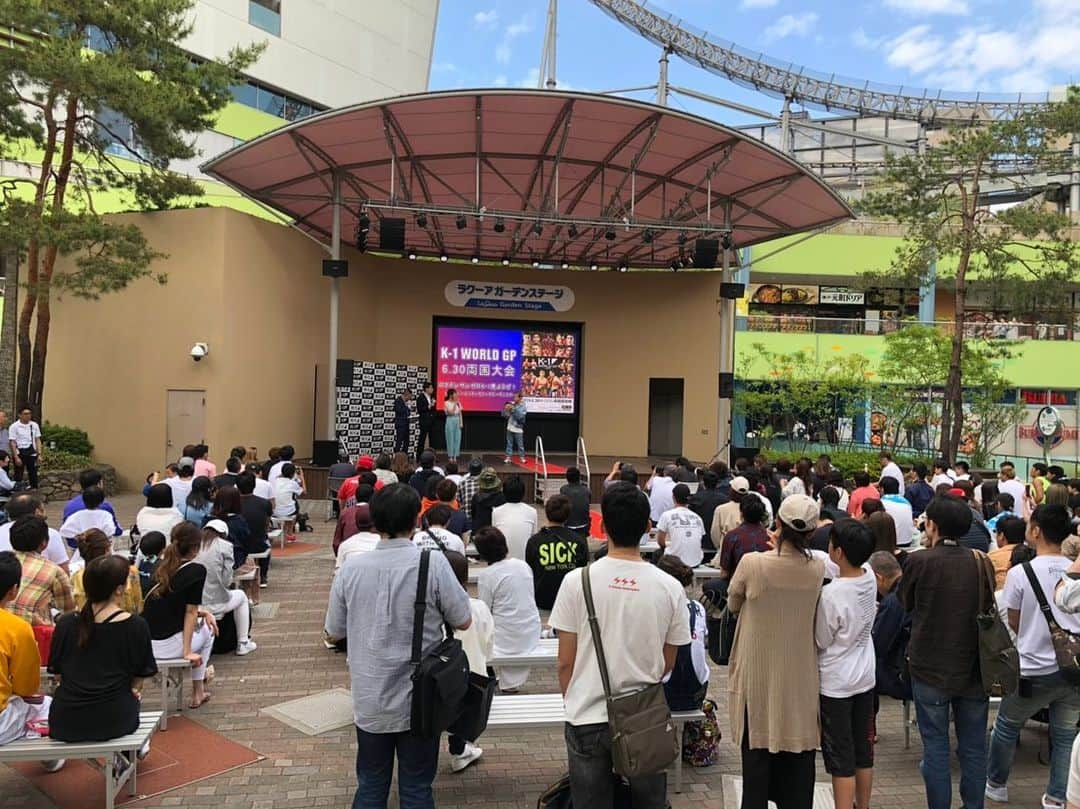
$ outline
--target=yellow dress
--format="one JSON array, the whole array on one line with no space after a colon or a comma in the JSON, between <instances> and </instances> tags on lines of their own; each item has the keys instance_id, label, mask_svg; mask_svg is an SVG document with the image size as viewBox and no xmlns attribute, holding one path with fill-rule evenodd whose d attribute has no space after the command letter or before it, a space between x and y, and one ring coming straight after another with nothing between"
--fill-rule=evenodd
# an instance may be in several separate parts
<instances>
[{"instance_id":1,"label":"yellow dress","mask_svg":"<svg viewBox=\"0 0 1080 809\"><path fill-rule=\"evenodd\" d=\"M126 591L120 605L123 610L133 615L141 614L143 603L142 592L138 568L132 566L129 571ZM82 609L86 602L86 595L83 586L82 579L85 568L77 571L72 578L72 583L75 601L78 609Z\"/></svg>"}]
</instances>

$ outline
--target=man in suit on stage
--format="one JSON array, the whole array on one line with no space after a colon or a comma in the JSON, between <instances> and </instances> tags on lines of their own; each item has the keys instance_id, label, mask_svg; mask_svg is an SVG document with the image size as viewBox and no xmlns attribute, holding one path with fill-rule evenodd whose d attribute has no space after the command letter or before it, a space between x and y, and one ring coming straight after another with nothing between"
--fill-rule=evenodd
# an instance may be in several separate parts
<instances>
[{"instance_id":1,"label":"man in suit on stage","mask_svg":"<svg viewBox=\"0 0 1080 809\"><path fill-rule=\"evenodd\" d=\"M421 393L417 397L416 404L419 428L419 436L416 452L417 460L429 442L429 437L434 427L436 416L434 386L427 380L423 385Z\"/></svg>"},{"instance_id":2,"label":"man in suit on stage","mask_svg":"<svg viewBox=\"0 0 1080 809\"><path fill-rule=\"evenodd\" d=\"M395 431L394 452L408 452L409 438L409 424L412 416L409 404L412 398L412 392L406 389L394 400L394 427Z\"/></svg>"}]
</instances>

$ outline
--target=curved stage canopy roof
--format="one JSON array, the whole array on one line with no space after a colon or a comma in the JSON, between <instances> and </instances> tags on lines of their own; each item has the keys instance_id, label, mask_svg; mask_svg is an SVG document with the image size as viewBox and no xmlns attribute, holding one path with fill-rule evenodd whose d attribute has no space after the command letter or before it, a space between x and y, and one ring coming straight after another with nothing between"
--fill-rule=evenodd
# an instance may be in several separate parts
<instances>
[{"instance_id":1,"label":"curved stage canopy roof","mask_svg":"<svg viewBox=\"0 0 1080 809\"><path fill-rule=\"evenodd\" d=\"M332 233L334 176L340 178L343 240L353 241L360 222L370 220L369 249L381 249L383 219L405 218L405 252L461 260L608 268L624 262L634 268L668 268L675 259L689 261L697 239L727 240L736 248L824 226L852 217L850 207L829 187L787 156L735 130L676 110L625 99L548 90L467 90L400 97L334 110L288 125L218 156L202 167L206 173L293 219L298 227L324 238Z\"/></svg>"}]
</instances>

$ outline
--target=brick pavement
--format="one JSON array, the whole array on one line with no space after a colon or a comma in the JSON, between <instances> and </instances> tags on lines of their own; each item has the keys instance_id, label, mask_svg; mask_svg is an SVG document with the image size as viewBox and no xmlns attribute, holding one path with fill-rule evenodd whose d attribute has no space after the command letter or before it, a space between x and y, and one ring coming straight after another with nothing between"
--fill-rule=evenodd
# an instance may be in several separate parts
<instances>
[{"instance_id":1,"label":"brick pavement","mask_svg":"<svg viewBox=\"0 0 1080 809\"><path fill-rule=\"evenodd\" d=\"M348 728L311 738L259 712L259 708L332 688L349 686L344 657L326 651L319 641L332 570L330 546L331 524L322 522L323 504L310 504L317 531L303 539L324 546L326 550L273 562L269 588L262 591L262 600L281 604L276 617L256 623L253 633L260 649L249 657L221 656L213 659L217 673L211 703L185 715L263 754L266 760L135 804L141 807L184 807L188 809L299 809L348 806L355 788L353 732ZM537 795L565 772L565 750L560 730L492 732L482 737L483 759L461 774L450 774L445 745L435 786L437 806L507 809L535 806ZM879 737L873 803L875 809L905 809L924 805L922 782L917 769L921 749L917 730L913 729L911 750L904 750L901 706L885 699L878 721ZM714 667L710 694L719 704L723 739L719 764L699 770L684 768L684 793L670 796L673 808L723 809L722 774L739 774L739 750L729 742L725 702L725 669ZM1048 771L1035 760L1040 741L1045 744L1045 729L1025 730L1009 787L1013 806L1038 806ZM0 808L54 809L53 804L7 767L0 767ZM523 693L550 693L557 689L554 668L535 669ZM129 495L115 499L121 520L130 524L142 498ZM818 756L820 781L827 781ZM58 508L49 508L53 523Z\"/></svg>"}]
</instances>

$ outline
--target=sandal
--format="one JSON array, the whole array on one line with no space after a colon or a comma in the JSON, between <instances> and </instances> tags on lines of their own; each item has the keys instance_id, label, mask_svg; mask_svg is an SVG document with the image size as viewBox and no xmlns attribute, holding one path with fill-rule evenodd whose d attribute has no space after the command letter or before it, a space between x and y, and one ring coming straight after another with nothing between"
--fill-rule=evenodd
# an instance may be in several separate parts
<instances>
[{"instance_id":1,"label":"sandal","mask_svg":"<svg viewBox=\"0 0 1080 809\"><path fill-rule=\"evenodd\" d=\"M202 700L197 703L193 702L189 704L188 708L194 710L201 707L206 703L210 701L212 695L207 691L203 696Z\"/></svg>"}]
</instances>

